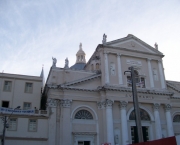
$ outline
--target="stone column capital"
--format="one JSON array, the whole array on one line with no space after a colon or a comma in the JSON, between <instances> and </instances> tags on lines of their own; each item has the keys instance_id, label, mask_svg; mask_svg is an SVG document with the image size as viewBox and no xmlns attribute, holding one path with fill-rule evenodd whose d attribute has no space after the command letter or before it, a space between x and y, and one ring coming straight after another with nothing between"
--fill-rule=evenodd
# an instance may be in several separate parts
<instances>
[{"instance_id":1,"label":"stone column capital","mask_svg":"<svg viewBox=\"0 0 180 145\"><path fill-rule=\"evenodd\" d=\"M153 105L154 111L158 111L160 107L160 104L158 103L154 103Z\"/></svg>"},{"instance_id":2,"label":"stone column capital","mask_svg":"<svg viewBox=\"0 0 180 145\"><path fill-rule=\"evenodd\" d=\"M171 105L170 104L166 104L164 105L165 111L170 111L171 109Z\"/></svg>"},{"instance_id":3,"label":"stone column capital","mask_svg":"<svg viewBox=\"0 0 180 145\"><path fill-rule=\"evenodd\" d=\"M119 57L123 54L120 53L116 53L117 57Z\"/></svg>"},{"instance_id":4,"label":"stone column capital","mask_svg":"<svg viewBox=\"0 0 180 145\"><path fill-rule=\"evenodd\" d=\"M61 106L65 108L70 107L72 102L72 100L66 99L62 100L61 101Z\"/></svg>"},{"instance_id":5,"label":"stone column capital","mask_svg":"<svg viewBox=\"0 0 180 145\"><path fill-rule=\"evenodd\" d=\"M151 58L147 58L148 62L149 61L153 60Z\"/></svg>"},{"instance_id":6,"label":"stone column capital","mask_svg":"<svg viewBox=\"0 0 180 145\"><path fill-rule=\"evenodd\" d=\"M120 109L126 109L128 102L124 101L120 101L119 105Z\"/></svg>"},{"instance_id":7,"label":"stone column capital","mask_svg":"<svg viewBox=\"0 0 180 145\"><path fill-rule=\"evenodd\" d=\"M105 106L107 107L105 108L112 108L113 102L112 100L106 99L106 101L104 102L106 102Z\"/></svg>"},{"instance_id":8,"label":"stone column capital","mask_svg":"<svg viewBox=\"0 0 180 145\"><path fill-rule=\"evenodd\" d=\"M60 102L62 102L58 99L48 98L47 101L46 105L49 107L54 107L54 108L58 106L59 105L60 107Z\"/></svg>"},{"instance_id":9,"label":"stone column capital","mask_svg":"<svg viewBox=\"0 0 180 145\"><path fill-rule=\"evenodd\" d=\"M105 108L105 101L101 102L97 102L98 109L102 109Z\"/></svg>"},{"instance_id":10,"label":"stone column capital","mask_svg":"<svg viewBox=\"0 0 180 145\"><path fill-rule=\"evenodd\" d=\"M158 60L158 63L161 63L162 61L163 60Z\"/></svg>"}]
</instances>

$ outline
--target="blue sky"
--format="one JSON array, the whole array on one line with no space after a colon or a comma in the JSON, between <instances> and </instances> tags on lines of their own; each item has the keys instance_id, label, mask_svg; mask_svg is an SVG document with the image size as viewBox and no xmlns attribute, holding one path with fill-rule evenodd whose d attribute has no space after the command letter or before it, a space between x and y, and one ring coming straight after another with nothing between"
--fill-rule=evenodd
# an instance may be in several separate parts
<instances>
[{"instance_id":1,"label":"blue sky","mask_svg":"<svg viewBox=\"0 0 180 145\"><path fill-rule=\"evenodd\" d=\"M0 0L0 72L10 73L39 76L40 74L43 64L46 78L52 63L52 56L57 58L57 67L64 67L65 58L68 57L70 66L75 63L75 55L79 48L79 43L82 42L83 49L86 53L86 60L88 60L94 51L97 45L102 42L102 36L105 32L107 35L107 40L109 41L124 37L129 34L133 34L153 47L155 42L157 42L159 46L159 50L165 54L164 60L163 58L166 79L176 81L180 81L180 69L179 65L180 61L180 20L179 16L180 12L180 0L153 0L149 1L139 0L102 0L50 0Z\"/></svg>"}]
</instances>

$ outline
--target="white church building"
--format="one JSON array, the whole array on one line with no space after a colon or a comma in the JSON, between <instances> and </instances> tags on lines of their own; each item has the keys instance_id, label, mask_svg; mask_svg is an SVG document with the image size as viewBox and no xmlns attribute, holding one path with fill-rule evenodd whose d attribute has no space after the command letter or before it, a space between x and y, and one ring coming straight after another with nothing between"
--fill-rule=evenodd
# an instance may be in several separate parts
<instances>
[{"instance_id":1,"label":"white church building","mask_svg":"<svg viewBox=\"0 0 180 145\"><path fill-rule=\"evenodd\" d=\"M157 43L154 48L132 34L128 34L127 37L108 42L106 41L107 37L104 33L102 43L97 46L90 59L86 63L85 53L80 43L79 49L76 55L76 61L74 65L70 67L67 58L65 61L65 67L60 67L56 66L57 59L53 57L53 64L50 70L45 84L43 89L43 74L39 77L28 76L8 74L0 74L0 82L1 118L9 113L3 108L14 108L22 103L20 113L14 112L11 118L9 118L9 127L6 131L6 136L5 143L9 145L15 144L20 145L28 145L32 144L39 145L100 145L103 143L111 143L111 145L125 145L137 142L137 138L133 103L131 77L128 73L124 74L132 65L135 69L137 90L140 109L140 114L144 141L148 141L172 136L180 134L180 82L166 81L164 71L162 60L164 56L158 49ZM1 130L3 130L3 121L1 121ZM22 112L26 110L32 110L32 112Z\"/></svg>"}]
</instances>

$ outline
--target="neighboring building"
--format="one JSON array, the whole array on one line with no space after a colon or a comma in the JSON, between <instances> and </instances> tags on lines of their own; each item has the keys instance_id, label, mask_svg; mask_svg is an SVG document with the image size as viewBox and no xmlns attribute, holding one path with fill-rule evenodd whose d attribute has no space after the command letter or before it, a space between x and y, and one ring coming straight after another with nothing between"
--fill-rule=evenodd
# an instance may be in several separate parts
<instances>
[{"instance_id":1,"label":"neighboring building","mask_svg":"<svg viewBox=\"0 0 180 145\"><path fill-rule=\"evenodd\" d=\"M106 142L111 143L111 145L124 145L133 143L137 141L135 122L135 117L133 109L133 101L131 87L131 78L129 73L124 74L130 66L134 66L137 77L136 82L139 102L143 133L145 141L158 139L175 135L180 134L180 82L166 81L165 78L162 60L164 56L158 49L158 45L155 43L155 49L130 33L127 37L110 42L106 42L107 35L103 34L103 44L98 45L93 54L86 64L85 54L80 43L79 50L76 55L76 62L73 66L69 67L69 62L66 57L64 68L56 67L57 60L53 57L53 64L51 68L44 88L44 79L43 70L40 77L0 73L0 94L1 106L0 111L2 119L4 115L9 116L8 111L20 105L22 110L16 110L9 119L9 127L6 132L6 145L28 145L32 144L37 145L100 145ZM3 121L1 121L0 127L0 131L3 130Z\"/></svg>"},{"instance_id":2,"label":"neighboring building","mask_svg":"<svg viewBox=\"0 0 180 145\"><path fill-rule=\"evenodd\" d=\"M34 76L17 75L15 74L0 73L0 101L1 105L0 112L0 134L1 139L0 143L2 143L3 126L4 120L4 116L10 116L12 109L14 112L8 120L9 128L6 129L6 135L5 144L8 145L33 145L31 144L39 145L43 145L47 142L48 138L47 134L48 130L47 125L48 127L48 116L47 111L41 110L39 110L40 108L41 92L43 85L44 78L43 73L43 69L40 77ZM19 109L21 110L14 110L14 108L18 106L22 107Z\"/></svg>"}]
</instances>

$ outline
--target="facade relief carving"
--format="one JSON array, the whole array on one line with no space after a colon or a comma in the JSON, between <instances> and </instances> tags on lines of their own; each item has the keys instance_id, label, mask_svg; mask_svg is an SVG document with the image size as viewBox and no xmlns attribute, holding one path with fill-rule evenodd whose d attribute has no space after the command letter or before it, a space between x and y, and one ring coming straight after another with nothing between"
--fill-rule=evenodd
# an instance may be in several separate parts
<instances>
[{"instance_id":1,"label":"facade relief carving","mask_svg":"<svg viewBox=\"0 0 180 145\"><path fill-rule=\"evenodd\" d=\"M116 75L115 64L112 62L111 61L110 68L110 73L113 77L114 76Z\"/></svg>"},{"instance_id":2,"label":"facade relief carving","mask_svg":"<svg viewBox=\"0 0 180 145\"><path fill-rule=\"evenodd\" d=\"M46 103L48 107L53 107L51 108L59 106L64 107L70 107L72 100L67 100L69 99L63 100L56 99L48 98L47 101L47 103Z\"/></svg>"}]
</instances>

